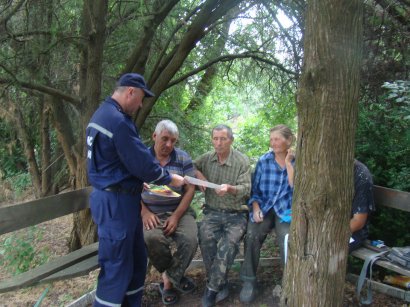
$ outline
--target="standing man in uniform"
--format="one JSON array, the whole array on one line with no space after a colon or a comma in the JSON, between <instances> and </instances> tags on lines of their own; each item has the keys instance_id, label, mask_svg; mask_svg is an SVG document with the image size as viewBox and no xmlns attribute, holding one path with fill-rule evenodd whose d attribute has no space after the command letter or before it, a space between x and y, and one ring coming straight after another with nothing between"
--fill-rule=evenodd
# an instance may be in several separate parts
<instances>
[{"instance_id":1,"label":"standing man in uniform","mask_svg":"<svg viewBox=\"0 0 410 307\"><path fill-rule=\"evenodd\" d=\"M205 198L204 217L199 230L199 243L206 270L207 282L201 305L208 307L224 299L229 295L227 281L227 275L237 253L240 241L246 230L248 213L247 202L250 193L251 183L251 172L248 158L244 155L231 147L234 139L232 129L225 125L217 125L212 132L212 142L214 150L199 157L194 163L197 170L197 178L222 185L219 189L205 189Z\"/></svg>"},{"instance_id":2,"label":"standing man in uniform","mask_svg":"<svg viewBox=\"0 0 410 307\"><path fill-rule=\"evenodd\" d=\"M169 173L156 163L148 149L141 141L137 130L131 117L142 105L143 97L151 97L155 95L147 88L144 78L135 72L122 75L117 83L114 93L104 101L91 118L86 130L88 179L94 189L90 196L90 206L94 222L98 225L100 270L94 306L141 306L142 295L146 271L147 258L144 244L140 202L143 182L154 182L158 184L169 184L176 187L183 186L183 177Z\"/></svg>"},{"instance_id":3,"label":"standing man in uniform","mask_svg":"<svg viewBox=\"0 0 410 307\"><path fill-rule=\"evenodd\" d=\"M144 238L150 262L162 275L163 282L159 286L163 302L166 306L178 302L178 291L184 293L192 292L196 287L193 281L188 277L184 276L186 270L194 256L197 249L197 226L195 220L195 212L190 207L195 191L195 186L188 184L181 188L172 189L182 196L173 198L154 196L146 189L142 194L142 217L144 228ZM171 173L183 176L196 176L191 157L184 151L175 147L179 137L179 132L175 123L169 120L162 120L157 125L153 134L154 145L149 150L162 167ZM174 242L176 247L174 252L171 247Z\"/></svg>"}]
</instances>

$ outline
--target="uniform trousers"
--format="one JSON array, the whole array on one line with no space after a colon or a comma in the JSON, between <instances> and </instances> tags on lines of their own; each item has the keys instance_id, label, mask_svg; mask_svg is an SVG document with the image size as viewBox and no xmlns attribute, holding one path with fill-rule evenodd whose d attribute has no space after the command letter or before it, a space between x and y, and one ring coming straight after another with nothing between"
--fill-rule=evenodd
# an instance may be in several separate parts
<instances>
[{"instance_id":1,"label":"uniform trousers","mask_svg":"<svg viewBox=\"0 0 410 307\"><path fill-rule=\"evenodd\" d=\"M133 306L137 307L141 306L147 263L147 257L143 237L143 230L141 216L140 195L125 194L114 192L110 192L94 189L90 196L90 206L94 222L98 225L99 248L98 257L100 268L94 306Z\"/></svg>"}]
</instances>

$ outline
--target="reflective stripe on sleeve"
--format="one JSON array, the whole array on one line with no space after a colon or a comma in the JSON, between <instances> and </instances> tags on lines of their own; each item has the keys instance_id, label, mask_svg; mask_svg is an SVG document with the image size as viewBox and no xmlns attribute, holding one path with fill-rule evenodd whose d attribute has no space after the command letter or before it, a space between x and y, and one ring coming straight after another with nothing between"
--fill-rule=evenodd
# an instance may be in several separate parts
<instances>
[{"instance_id":1,"label":"reflective stripe on sleeve","mask_svg":"<svg viewBox=\"0 0 410 307\"><path fill-rule=\"evenodd\" d=\"M102 133L108 137L111 138L113 137L113 133L109 131L103 127L95 123L89 123L87 127L87 128L90 127L95 129Z\"/></svg>"}]
</instances>

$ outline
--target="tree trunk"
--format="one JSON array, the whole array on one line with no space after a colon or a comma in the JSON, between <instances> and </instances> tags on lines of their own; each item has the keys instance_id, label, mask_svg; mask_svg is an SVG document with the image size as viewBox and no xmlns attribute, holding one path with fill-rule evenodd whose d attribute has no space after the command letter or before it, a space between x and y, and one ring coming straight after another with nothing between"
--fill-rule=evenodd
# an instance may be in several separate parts
<instances>
[{"instance_id":1,"label":"tree trunk","mask_svg":"<svg viewBox=\"0 0 410 307\"><path fill-rule=\"evenodd\" d=\"M295 186L290 235L288 261L285 271L283 284L284 290L281 301L282 306L342 306L346 264L348 254L349 222L353 192L353 174L354 140L357 113L362 36L362 2L357 0L344 1L332 0L313 0L308 2L306 25L304 64L297 100L299 123Z\"/></svg>"},{"instance_id":2,"label":"tree trunk","mask_svg":"<svg viewBox=\"0 0 410 307\"><path fill-rule=\"evenodd\" d=\"M84 3L84 9L83 13L84 19L84 24L82 30L84 37L88 37L87 46L82 55L81 71L82 75L80 86L80 95L82 96L83 106L80 125L81 131L77 146L73 148L77 163L76 175L74 185L76 189L88 186L86 171L85 134L85 130L90 118L100 102L101 86L103 54L106 34L106 20L108 8L108 0L101 0L97 1L91 0L86 0ZM85 245L91 244L97 240L96 227L91 218L90 210L84 210L81 212L73 214L73 227L69 241L69 246L70 250L75 250Z\"/></svg>"},{"instance_id":3,"label":"tree trunk","mask_svg":"<svg viewBox=\"0 0 410 307\"><path fill-rule=\"evenodd\" d=\"M41 186L42 184L41 191L41 196L43 197L48 195L51 190L51 169L50 165L51 161L51 155L50 132L49 117L50 111L47 103L41 102L41 111L42 109L40 120L41 130L40 128L41 140ZM45 99L53 99L46 95ZM41 95L43 97L45 96Z\"/></svg>"},{"instance_id":4,"label":"tree trunk","mask_svg":"<svg viewBox=\"0 0 410 307\"><path fill-rule=\"evenodd\" d=\"M24 154L27 160L28 168L32 182L34 190L35 197L39 199L41 192L41 177L37 161L35 155L34 147L30 137L29 130L25 123L24 117L20 108L18 104L13 103L9 103L10 109L10 113L9 111L10 118L14 123L21 142L23 146L24 150Z\"/></svg>"}]
</instances>

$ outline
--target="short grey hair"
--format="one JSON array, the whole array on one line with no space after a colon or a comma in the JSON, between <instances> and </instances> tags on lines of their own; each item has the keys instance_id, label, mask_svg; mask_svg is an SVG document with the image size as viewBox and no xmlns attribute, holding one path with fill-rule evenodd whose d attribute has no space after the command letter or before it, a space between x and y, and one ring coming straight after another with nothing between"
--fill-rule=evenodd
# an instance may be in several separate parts
<instances>
[{"instance_id":1,"label":"short grey hair","mask_svg":"<svg viewBox=\"0 0 410 307\"><path fill-rule=\"evenodd\" d=\"M220 131L225 130L227 131L228 139L229 137L232 141L234 139L232 129L228 126L224 124L221 124L217 125L217 126L213 128L212 133L212 137L215 130L216 131Z\"/></svg>"},{"instance_id":2,"label":"short grey hair","mask_svg":"<svg viewBox=\"0 0 410 307\"><path fill-rule=\"evenodd\" d=\"M172 135L178 137L179 135L179 131L176 125L173 121L167 119L159 122L157 124L154 132L158 135L162 133L161 132L165 130L169 132Z\"/></svg>"}]
</instances>

